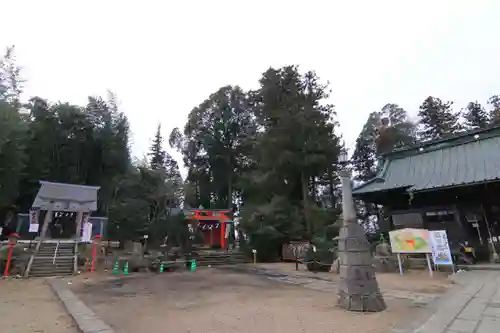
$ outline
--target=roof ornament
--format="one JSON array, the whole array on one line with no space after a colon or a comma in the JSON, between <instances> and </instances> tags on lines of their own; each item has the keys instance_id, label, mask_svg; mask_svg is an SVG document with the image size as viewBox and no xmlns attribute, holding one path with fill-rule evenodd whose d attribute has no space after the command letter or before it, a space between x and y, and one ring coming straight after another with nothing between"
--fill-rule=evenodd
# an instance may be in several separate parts
<instances>
[{"instance_id":1,"label":"roof ornament","mask_svg":"<svg viewBox=\"0 0 500 333\"><path fill-rule=\"evenodd\" d=\"M408 197L409 195L408 203L410 206L414 198L414 194L413 191L408 191Z\"/></svg>"}]
</instances>

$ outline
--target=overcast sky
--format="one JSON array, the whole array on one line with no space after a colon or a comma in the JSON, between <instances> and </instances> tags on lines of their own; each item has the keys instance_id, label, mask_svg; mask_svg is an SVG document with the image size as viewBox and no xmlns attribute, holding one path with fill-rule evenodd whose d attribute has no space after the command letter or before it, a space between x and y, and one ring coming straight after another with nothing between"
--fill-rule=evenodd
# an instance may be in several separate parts
<instances>
[{"instance_id":1,"label":"overcast sky","mask_svg":"<svg viewBox=\"0 0 500 333\"><path fill-rule=\"evenodd\" d=\"M331 102L335 104L342 133L351 148L368 114L389 102L398 103L413 115L428 94L454 101L459 109L471 100L485 101L489 96L500 93L500 0L349 1L325 0L296 1L266 0L127 1L97 0L74 1L36 0L5 1L0 2L0 47L15 44L19 61L27 80L26 93L50 99L84 104L88 95L104 94L108 88L118 95L121 108L129 118L133 135L132 152L138 157L145 153L158 122L162 122L163 134L167 138L172 128L183 125L190 110L223 85L237 84L246 89L255 88L261 73L271 66L299 64L303 70L316 70L320 77L331 82L332 93Z\"/></svg>"}]
</instances>

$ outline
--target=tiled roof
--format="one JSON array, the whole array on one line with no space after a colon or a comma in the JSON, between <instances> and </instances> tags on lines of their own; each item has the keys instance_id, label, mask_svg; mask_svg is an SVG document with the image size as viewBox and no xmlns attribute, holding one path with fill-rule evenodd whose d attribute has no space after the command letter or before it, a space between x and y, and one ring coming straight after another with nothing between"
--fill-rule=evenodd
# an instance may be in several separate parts
<instances>
[{"instance_id":1,"label":"tiled roof","mask_svg":"<svg viewBox=\"0 0 500 333\"><path fill-rule=\"evenodd\" d=\"M383 167L375 178L359 186L352 191L354 195L384 191L400 188L404 188L410 191L416 191L474 184L500 180L500 132L498 128L492 130L477 132L450 139L424 145L405 151L395 152L386 156Z\"/></svg>"}]
</instances>

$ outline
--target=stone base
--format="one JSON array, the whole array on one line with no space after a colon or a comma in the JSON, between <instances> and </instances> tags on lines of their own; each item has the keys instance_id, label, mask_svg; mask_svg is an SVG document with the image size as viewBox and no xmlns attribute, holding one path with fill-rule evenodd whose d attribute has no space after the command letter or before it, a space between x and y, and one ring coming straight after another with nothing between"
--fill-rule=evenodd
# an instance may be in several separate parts
<instances>
[{"instance_id":1,"label":"stone base","mask_svg":"<svg viewBox=\"0 0 500 333\"><path fill-rule=\"evenodd\" d=\"M339 274L340 270L340 259L338 258L336 259L335 259L330 269L330 273L331 272L338 274Z\"/></svg>"},{"instance_id":2,"label":"stone base","mask_svg":"<svg viewBox=\"0 0 500 333\"><path fill-rule=\"evenodd\" d=\"M384 299L380 293L365 295L348 294L342 291L339 291L338 298L338 306L343 309L351 311L366 312L380 312L386 309L386 305Z\"/></svg>"},{"instance_id":3,"label":"stone base","mask_svg":"<svg viewBox=\"0 0 500 333\"><path fill-rule=\"evenodd\" d=\"M340 263L340 279L338 287L338 306L344 309L351 311L380 312L386 309L386 305L380 292L375 275L375 270L373 266L373 257L372 257L369 244L364 233L363 227L354 220L345 222L339 233L339 243L338 247Z\"/></svg>"}]
</instances>

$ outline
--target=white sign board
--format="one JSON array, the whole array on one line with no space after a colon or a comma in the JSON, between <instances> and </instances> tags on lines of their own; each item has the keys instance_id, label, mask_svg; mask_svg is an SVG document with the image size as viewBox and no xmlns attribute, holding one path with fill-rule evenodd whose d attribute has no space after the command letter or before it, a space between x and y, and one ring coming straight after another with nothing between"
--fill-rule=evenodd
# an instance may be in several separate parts
<instances>
[{"instance_id":1,"label":"white sign board","mask_svg":"<svg viewBox=\"0 0 500 333\"><path fill-rule=\"evenodd\" d=\"M436 230L434 231L429 231L429 236L432 249L432 255L433 261L435 265L453 265L453 260L447 237L446 230Z\"/></svg>"}]
</instances>

